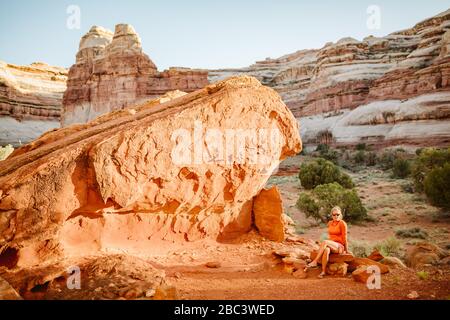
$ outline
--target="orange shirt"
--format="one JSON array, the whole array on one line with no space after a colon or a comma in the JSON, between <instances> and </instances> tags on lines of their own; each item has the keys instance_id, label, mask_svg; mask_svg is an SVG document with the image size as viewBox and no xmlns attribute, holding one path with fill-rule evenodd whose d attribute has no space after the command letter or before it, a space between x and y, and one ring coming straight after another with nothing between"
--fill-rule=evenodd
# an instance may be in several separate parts
<instances>
[{"instance_id":1,"label":"orange shirt","mask_svg":"<svg viewBox=\"0 0 450 320\"><path fill-rule=\"evenodd\" d=\"M329 239L336 242L340 243L345 246L347 239L347 227L346 223L342 220L338 221L332 221L328 222L328 227Z\"/></svg>"}]
</instances>

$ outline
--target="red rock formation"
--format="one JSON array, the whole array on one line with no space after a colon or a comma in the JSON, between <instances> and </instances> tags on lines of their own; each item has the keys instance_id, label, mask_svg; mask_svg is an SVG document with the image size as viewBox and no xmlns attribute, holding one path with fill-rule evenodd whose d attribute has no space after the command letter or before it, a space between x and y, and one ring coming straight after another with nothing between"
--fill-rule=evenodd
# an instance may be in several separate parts
<instances>
[{"instance_id":1,"label":"red rock formation","mask_svg":"<svg viewBox=\"0 0 450 320\"><path fill-rule=\"evenodd\" d=\"M263 86L255 78L239 77L222 82L160 104L153 102L131 109L122 110L103 116L88 124L71 126L47 133L32 144L18 149L0 165L0 249L0 265L25 267L57 258L92 254L98 252L150 253L166 252L171 245L208 238L225 239L245 233L251 228L252 200L264 186L272 171L282 159L301 151L301 143L296 120L276 92ZM278 136L268 136L263 133L278 132Z\"/></svg>"},{"instance_id":2,"label":"red rock formation","mask_svg":"<svg viewBox=\"0 0 450 320\"><path fill-rule=\"evenodd\" d=\"M283 211L282 200L277 187L275 186L269 189L264 189L255 197L253 205L253 210L255 225L261 235L271 240L280 242L285 239L284 227L284 223L282 219Z\"/></svg>"},{"instance_id":3,"label":"red rock formation","mask_svg":"<svg viewBox=\"0 0 450 320\"><path fill-rule=\"evenodd\" d=\"M93 119L102 114L144 102L170 91L178 89L186 92L190 92L203 87L208 84L206 71L195 70L184 68L172 68L162 72L158 72L156 66L142 50L140 38L131 26L123 24L118 24L114 33L100 27L94 27L81 39L76 62L70 69L67 86L63 102L64 108L61 120L62 127L75 123L84 123Z\"/></svg>"},{"instance_id":4,"label":"red rock formation","mask_svg":"<svg viewBox=\"0 0 450 320\"><path fill-rule=\"evenodd\" d=\"M67 70L56 67L52 67L42 63L34 63L28 66L18 66L0 61L0 145L10 144L17 146L23 143L27 143L35 139L47 130L59 127L59 120L61 111L62 97L66 88Z\"/></svg>"},{"instance_id":5,"label":"red rock formation","mask_svg":"<svg viewBox=\"0 0 450 320\"><path fill-rule=\"evenodd\" d=\"M362 142L382 146L399 144L420 145L448 145L450 141L450 106L448 102L450 97L450 10L417 24L413 28L391 34L381 38L370 36L360 41L350 38L344 38L335 43L329 43L319 50L305 50L276 59L267 59L248 68L225 70L209 70L209 80L214 81L235 74L245 74L256 76L265 84L272 87L279 92L285 102L302 124L302 137L305 144L316 144L321 142L324 136L328 142L338 145L356 144Z\"/></svg>"}]
</instances>

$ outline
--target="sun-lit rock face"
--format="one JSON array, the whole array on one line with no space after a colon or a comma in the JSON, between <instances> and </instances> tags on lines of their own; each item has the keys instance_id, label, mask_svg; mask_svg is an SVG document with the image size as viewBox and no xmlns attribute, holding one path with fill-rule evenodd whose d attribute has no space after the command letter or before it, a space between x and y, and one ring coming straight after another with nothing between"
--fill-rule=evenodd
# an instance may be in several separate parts
<instances>
[{"instance_id":1,"label":"sun-lit rock face","mask_svg":"<svg viewBox=\"0 0 450 320\"><path fill-rule=\"evenodd\" d=\"M450 104L450 10L417 24L412 28L380 37L368 36L361 41L351 38L344 38L334 43L327 43L323 48L316 50L304 50L275 59L266 59L247 68L237 69L209 70L209 78L211 82L236 74L245 74L257 77L262 83L275 89L302 124L302 135L304 144L315 144L323 142L331 142L338 145L354 144L364 142L380 146L400 144L421 145L447 145L450 141Z\"/></svg>"},{"instance_id":2,"label":"sun-lit rock face","mask_svg":"<svg viewBox=\"0 0 450 320\"><path fill-rule=\"evenodd\" d=\"M8 144L15 146L30 142L38 137L44 132L51 129L59 127L59 121L63 94L66 88L67 70L58 67L54 67L41 63L34 63L28 66L21 66L10 64L0 61L0 146Z\"/></svg>"},{"instance_id":3,"label":"sun-lit rock face","mask_svg":"<svg viewBox=\"0 0 450 320\"><path fill-rule=\"evenodd\" d=\"M18 149L0 165L0 247L8 247L8 257L0 255L0 261L19 266L35 265L52 258L85 255L101 251L139 254L165 251L172 245L209 238L225 241L246 233L252 228L253 199L264 186L271 173L282 159L302 150L297 121L275 91L260 84L256 79L248 77L235 77L189 94L175 92L152 102L107 114L87 124L75 125L49 132L30 144Z\"/></svg>"},{"instance_id":4,"label":"sun-lit rock face","mask_svg":"<svg viewBox=\"0 0 450 320\"><path fill-rule=\"evenodd\" d=\"M156 66L142 50L141 40L132 26L125 24L117 24L114 33L104 28L95 26L81 39L76 59L76 63L70 68L67 85L67 89L64 95L61 125L65 126L76 123L85 123L103 114L137 104L157 97L169 91L178 90L189 92L199 89L208 84L206 71L183 68L172 68L159 73Z\"/></svg>"}]
</instances>

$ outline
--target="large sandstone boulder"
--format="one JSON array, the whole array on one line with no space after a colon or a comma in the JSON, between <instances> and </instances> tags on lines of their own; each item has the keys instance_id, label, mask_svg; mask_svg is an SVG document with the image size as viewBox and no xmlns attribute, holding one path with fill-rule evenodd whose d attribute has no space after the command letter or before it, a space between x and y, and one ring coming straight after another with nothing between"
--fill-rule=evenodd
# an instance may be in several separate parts
<instances>
[{"instance_id":1,"label":"large sandstone boulder","mask_svg":"<svg viewBox=\"0 0 450 320\"><path fill-rule=\"evenodd\" d=\"M448 256L448 252L447 252L434 244L426 242L420 242L413 246L408 249L405 256L405 260L408 266L415 268L420 267L427 264L429 265L438 264L439 260L447 256Z\"/></svg>"},{"instance_id":2,"label":"large sandstone boulder","mask_svg":"<svg viewBox=\"0 0 450 320\"><path fill-rule=\"evenodd\" d=\"M7 159L0 164L0 264L10 267L35 265L59 257L80 256L103 251L142 254L163 252L180 243L208 238L223 240L248 232L252 226L253 197L257 195L280 160L301 150L301 143L296 120L275 91L260 84L255 78L237 77L207 87L203 89L160 104L154 102L104 116L84 125L76 125L50 132L31 144L18 149Z\"/></svg>"}]
</instances>

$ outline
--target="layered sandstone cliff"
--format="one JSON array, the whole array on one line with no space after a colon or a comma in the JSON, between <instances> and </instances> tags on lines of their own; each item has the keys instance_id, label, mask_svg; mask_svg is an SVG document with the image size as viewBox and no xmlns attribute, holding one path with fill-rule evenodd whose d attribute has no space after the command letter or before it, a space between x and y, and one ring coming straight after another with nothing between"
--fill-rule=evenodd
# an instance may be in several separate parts
<instances>
[{"instance_id":1,"label":"layered sandstone cliff","mask_svg":"<svg viewBox=\"0 0 450 320\"><path fill-rule=\"evenodd\" d=\"M360 41L350 38L344 38L335 43L329 43L319 50L304 50L276 59L268 59L257 63L248 68L224 70L211 70L208 75L211 82L235 74L246 74L256 76L264 84L272 87L279 92L285 102L302 124L302 136L304 143L314 144L330 140L336 144L353 144L363 142L379 145L406 144L419 145L448 145L450 141L450 9L436 16L416 24L413 28L394 33L381 38L371 36Z\"/></svg>"},{"instance_id":2,"label":"layered sandstone cliff","mask_svg":"<svg viewBox=\"0 0 450 320\"><path fill-rule=\"evenodd\" d=\"M56 259L106 252L141 254L161 253L169 250L171 245L208 238L223 241L234 238L249 231L253 222L253 197L258 195L258 204L264 203L264 193L259 194L271 173L281 160L300 151L301 145L297 121L275 91L260 84L256 79L248 77L235 77L186 95L180 93L102 116L87 124L74 125L47 133L33 143L18 149L0 165L0 265L10 268L31 266ZM267 208L257 207L259 228L263 230L274 221L281 223L282 205L274 212L267 212ZM277 229L276 240L282 240L283 230L282 225ZM280 197L273 189L270 193L273 202Z\"/></svg>"},{"instance_id":3,"label":"layered sandstone cliff","mask_svg":"<svg viewBox=\"0 0 450 320\"><path fill-rule=\"evenodd\" d=\"M185 68L171 68L162 72L158 72L157 68L148 56L143 53L140 39L132 26L124 24L118 24L114 33L101 27L94 26L81 40L76 58L76 63L70 68L67 85L67 90L64 95L63 105L64 105L61 121L62 127L75 123L85 123L102 114L146 101L173 90L179 90L190 92L201 88L208 84L207 77L207 72Z\"/></svg>"},{"instance_id":4,"label":"layered sandstone cliff","mask_svg":"<svg viewBox=\"0 0 450 320\"><path fill-rule=\"evenodd\" d=\"M59 123L63 94L66 88L67 70L57 67L52 67L42 63L34 63L28 66L21 66L10 64L0 61L0 146L10 144L17 146L27 143L37 138L44 132L51 129L59 127Z\"/></svg>"}]
</instances>

